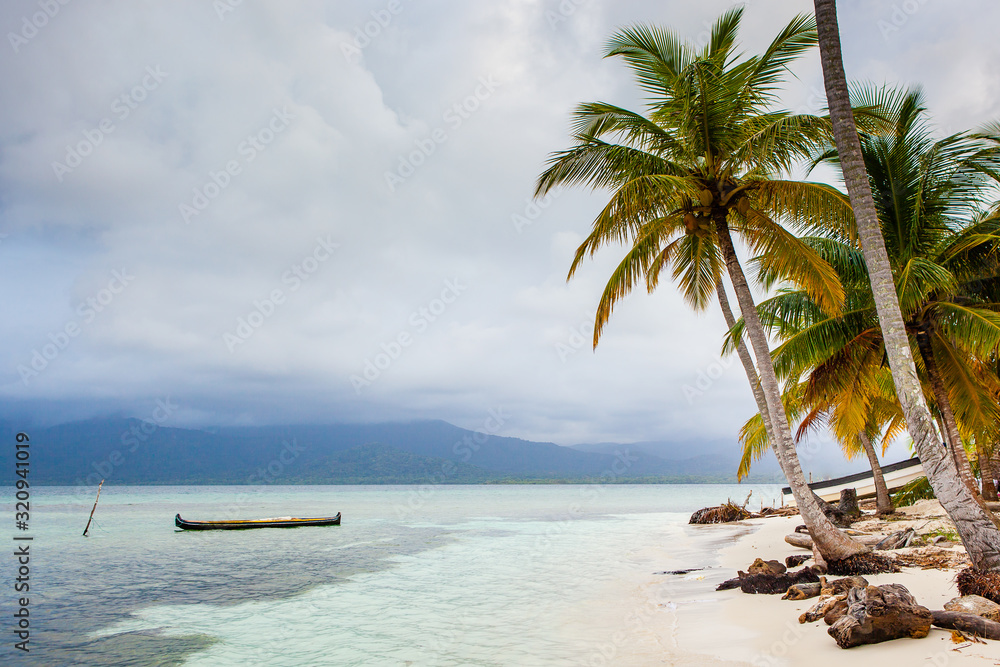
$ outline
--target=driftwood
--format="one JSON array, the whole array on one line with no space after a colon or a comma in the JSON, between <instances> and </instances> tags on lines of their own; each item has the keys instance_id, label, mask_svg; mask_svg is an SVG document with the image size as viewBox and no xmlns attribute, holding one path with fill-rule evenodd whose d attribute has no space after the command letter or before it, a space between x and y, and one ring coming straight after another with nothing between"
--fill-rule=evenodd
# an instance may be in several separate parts
<instances>
[{"instance_id":1,"label":"driftwood","mask_svg":"<svg viewBox=\"0 0 1000 667\"><path fill-rule=\"evenodd\" d=\"M824 599L833 596L843 596L850 588L865 587L869 585L867 580L859 576L846 577L829 581L825 576L819 576L819 582L799 584L790 587L782 599L799 600L820 596Z\"/></svg>"},{"instance_id":2,"label":"driftwood","mask_svg":"<svg viewBox=\"0 0 1000 667\"><path fill-rule=\"evenodd\" d=\"M870 586L866 588L853 588L848 591L846 599L847 605L846 613L828 628L828 632L842 649L860 645L877 643L903 637L922 638L928 635L933 619L931 611L918 604L906 588L899 584L888 584L880 586Z\"/></svg>"},{"instance_id":3,"label":"driftwood","mask_svg":"<svg viewBox=\"0 0 1000 667\"><path fill-rule=\"evenodd\" d=\"M829 608L823 618L824 622L828 627L833 625L846 615L849 609L849 604L846 599L846 593L841 596L835 596L837 603Z\"/></svg>"},{"instance_id":4,"label":"driftwood","mask_svg":"<svg viewBox=\"0 0 1000 667\"><path fill-rule=\"evenodd\" d=\"M812 550L813 542L810 536L806 534L796 533L786 535L785 539L786 543L799 548Z\"/></svg>"},{"instance_id":5,"label":"driftwood","mask_svg":"<svg viewBox=\"0 0 1000 667\"><path fill-rule=\"evenodd\" d=\"M793 568L803 564L803 563L811 558L811 555L801 554L796 555L792 555L785 558L785 562L786 568Z\"/></svg>"},{"instance_id":6,"label":"driftwood","mask_svg":"<svg viewBox=\"0 0 1000 667\"><path fill-rule=\"evenodd\" d=\"M1000 623L972 614L948 611L932 611L933 625L942 628L956 630L987 639L1000 640Z\"/></svg>"},{"instance_id":7,"label":"driftwood","mask_svg":"<svg viewBox=\"0 0 1000 667\"><path fill-rule=\"evenodd\" d=\"M970 595L952 599L944 605L944 610L975 615L996 622L1000 622L1000 605L992 601L977 595Z\"/></svg>"},{"instance_id":8,"label":"driftwood","mask_svg":"<svg viewBox=\"0 0 1000 667\"><path fill-rule=\"evenodd\" d=\"M828 581L826 577L820 577L821 592L820 593L823 597L845 594L852 588L865 588L870 584L864 577L858 576L850 576Z\"/></svg>"},{"instance_id":9,"label":"driftwood","mask_svg":"<svg viewBox=\"0 0 1000 667\"><path fill-rule=\"evenodd\" d=\"M911 528L906 530L893 533L873 546L877 550L893 550L908 547L916 537L916 532Z\"/></svg>"},{"instance_id":10,"label":"driftwood","mask_svg":"<svg viewBox=\"0 0 1000 667\"><path fill-rule=\"evenodd\" d=\"M823 618L838 604L846 601L846 594L843 594L826 598L820 600L812 607L801 615L798 620L800 624L815 622Z\"/></svg>"},{"instance_id":11,"label":"driftwood","mask_svg":"<svg viewBox=\"0 0 1000 667\"><path fill-rule=\"evenodd\" d=\"M805 549L812 549L814 544L812 538L808 533L796 532L785 537L785 541L790 545ZM866 546L874 546L885 539L880 535L865 534L857 531L851 531L850 538Z\"/></svg>"},{"instance_id":12,"label":"driftwood","mask_svg":"<svg viewBox=\"0 0 1000 667\"><path fill-rule=\"evenodd\" d=\"M776 560L771 560L765 561L758 557L748 568L748 574L784 574L787 570L786 566Z\"/></svg>"},{"instance_id":13,"label":"driftwood","mask_svg":"<svg viewBox=\"0 0 1000 667\"><path fill-rule=\"evenodd\" d=\"M689 520L689 524L708 524L725 523L750 519L780 516L789 516L798 513L796 508L782 508L762 507L760 512L753 512L746 509L750 496L749 494L741 506L730 499L723 505L699 509L692 514Z\"/></svg>"},{"instance_id":14,"label":"driftwood","mask_svg":"<svg viewBox=\"0 0 1000 667\"><path fill-rule=\"evenodd\" d=\"M753 594L785 594L792 585L818 582L820 573L813 568L804 568L797 571L781 573L764 573L756 574L739 572L737 577L719 584L716 590L725 590L740 588L744 593Z\"/></svg>"},{"instance_id":15,"label":"driftwood","mask_svg":"<svg viewBox=\"0 0 1000 667\"><path fill-rule=\"evenodd\" d=\"M788 588L782 599L795 600L801 600L820 596L821 590L821 584L818 582L809 582L811 583L796 584Z\"/></svg>"}]
</instances>

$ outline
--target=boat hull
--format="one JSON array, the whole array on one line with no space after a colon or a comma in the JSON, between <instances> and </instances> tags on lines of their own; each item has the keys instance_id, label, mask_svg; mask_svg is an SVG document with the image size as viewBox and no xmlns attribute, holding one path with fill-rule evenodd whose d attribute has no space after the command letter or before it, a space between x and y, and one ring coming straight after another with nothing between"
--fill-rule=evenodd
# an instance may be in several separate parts
<instances>
[{"instance_id":1,"label":"boat hull","mask_svg":"<svg viewBox=\"0 0 1000 667\"><path fill-rule=\"evenodd\" d=\"M341 514L337 513L334 517L304 518L285 517L270 519L219 521L192 521L184 520L178 513L175 517L175 524L177 528L184 530L241 530L263 528L293 528L307 526L322 526L341 525Z\"/></svg>"},{"instance_id":2,"label":"boat hull","mask_svg":"<svg viewBox=\"0 0 1000 667\"><path fill-rule=\"evenodd\" d=\"M843 489L854 488L857 492L858 498L862 499L874 497L876 493L873 474L869 471L867 472L834 479L811 483L810 487L819 497L828 502L838 502ZM883 467L883 475L889 492L893 492L913 480L926 475L917 457L911 459ZM783 504L787 506L794 506L796 502L789 487L784 487L782 491Z\"/></svg>"}]
</instances>

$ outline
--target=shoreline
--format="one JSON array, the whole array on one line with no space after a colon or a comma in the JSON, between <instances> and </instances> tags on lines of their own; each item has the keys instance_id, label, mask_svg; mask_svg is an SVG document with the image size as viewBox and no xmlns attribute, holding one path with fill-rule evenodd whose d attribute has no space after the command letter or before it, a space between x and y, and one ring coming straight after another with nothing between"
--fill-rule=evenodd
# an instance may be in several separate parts
<instances>
[{"instance_id":1,"label":"shoreline","mask_svg":"<svg viewBox=\"0 0 1000 667\"><path fill-rule=\"evenodd\" d=\"M901 639L842 650L829 635L824 621L799 625L798 616L816 603L816 598L801 601L782 600L780 595L749 595L738 590L714 591L716 583L736 575L736 569L745 570L755 558L784 560L787 555L807 552L787 544L783 538L802 522L799 516L747 520L738 524L752 527L751 532L740 535L717 554L718 569L704 579L705 588L697 597L708 602L701 611L678 609L674 626L677 648L684 653L683 661L698 655L712 661L702 663L734 666L775 667L806 665L813 667L842 667L848 659L852 667L885 667L889 665L929 665L937 667L960 665L1000 665L1000 642L962 646L951 641L951 631L933 627L925 639ZM898 583L906 586L920 604L930 609L941 609L946 602L959 595L954 579L959 569L926 569L904 567L902 572L865 576L872 585Z\"/></svg>"}]
</instances>

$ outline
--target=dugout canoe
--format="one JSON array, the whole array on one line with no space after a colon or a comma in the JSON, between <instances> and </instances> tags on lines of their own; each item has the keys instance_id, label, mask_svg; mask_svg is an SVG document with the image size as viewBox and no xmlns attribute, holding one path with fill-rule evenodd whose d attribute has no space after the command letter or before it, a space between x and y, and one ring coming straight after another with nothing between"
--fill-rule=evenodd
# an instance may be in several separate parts
<instances>
[{"instance_id":1,"label":"dugout canoe","mask_svg":"<svg viewBox=\"0 0 1000 667\"><path fill-rule=\"evenodd\" d=\"M194 521L184 520L178 513L175 517L175 526L183 530L233 530L263 528L290 528L306 526L322 526L341 525L341 513L338 513L332 517L297 518L293 517L282 517L246 520L212 521Z\"/></svg>"},{"instance_id":2,"label":"dugout canoe","mask_svg":"<svg viewBox=\"0 0 1000 667\"><path fill-rule=\"evenodd\" d=\"M865 472L838 478L811 483L809 487L820 497L827 502L838 502L841 490L849 488L855 488L859 499L875 497L874 474L869 470ZM889 492L893 492L914 479L925 476L918 456L898 463L882 466L883 475ZM782 490L783 505L787 506L796 504L790 488L785 486Z\"/></svg>"}]
</instances>

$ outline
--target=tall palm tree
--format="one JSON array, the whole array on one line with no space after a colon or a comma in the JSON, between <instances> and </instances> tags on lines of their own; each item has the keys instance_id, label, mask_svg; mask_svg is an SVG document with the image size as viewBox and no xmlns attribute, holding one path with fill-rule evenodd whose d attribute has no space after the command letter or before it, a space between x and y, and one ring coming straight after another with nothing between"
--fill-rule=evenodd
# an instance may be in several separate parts
<instances>
[{"instance_id":1,"label":"tall palm tree","mask_svg":"<svg viewBox=\"0 0 1000 667\"><path fill-rule=\"evenodd\" d=\"M858 233L872 287L887 355L898 397L907 421L908 429L935 494L954 522L974 566L984 570L1000 569L1000 532L986 509L962 481L953 460L938 443L931 415L923 396L894 284L894 278L882 235L851 107L846 76L843 65L835 0L814 0L825 86L836 144L853 210L856 216Z\"/></svg>"},{"instance_id":2,"label":"tall palm tree","mask_svg":"<svg viewBox=\"0 0 1000 667\"><path fill-rule=\"evenodd\" d=\"M779 84L789 62L817 43L813 20L802 15L792 20L761 55L739 60L734 50L743 8L728 11L713 24L708 44L700 49L680 40L674 33L650 26L634 26L618 32L610 41L607 56L621 56L634 72L649 101L646 115L603 102L582 104L575 113L575 146L552 155L549 167L539 178L536 193L540 197L556 186L580 185L611 190L611 199L594 221L592 232L577 250L569 275L606 244L631 245L606 286L597 310L594 335L595 347L616 303L644 278L648 290L654 290L663 271L669 268L687 301L696 308L705 308L714 293L722 300L725 291L717 289L724 268L731 281L754 355L767 417L774 434L774 449L821 557L834 562L862 552L865 548L836 529L823 513L807 485L795 451L766 336L757 317L753 298L734 246L733 233L775 273L800 284L830 313L839 313L844 293L832 268L776 219L799 228L823 227L848 230L853 220L846 198L833 187L783 178L796 162L829 140L829 124L824 119L775 109Z\"/></svg>"},{"instance_id":3,"label":"tall palm tree","mask_svg":"<svg viewBox=\"0 0 1000 667\"><path fill-rule=\"evenodd\" d=\"M921 378L967 484L974 489L974 481L961 436L983 443L995 431L1000 420L996 376L989 371L987 359L1000 345L1000 220L982 207L985 199L998 193L994 175L1000 167L1000 140L988 133L958 133L934 142L923 120L925 114L920 93L871 88L855 90L858 103L879 108L887 126L881 133L864 132L861 136L862 151L871 181L907 329L913 338ZM757 307L766 325L786 340L775 354L778 368L797 382L795 374L810 368L812 393L825 390L816 380L828 382L839 372L841 389L851 398L862 381L881 367L882 341L869 282L860 253L852 243L824 237L805 239L835 267L847 292L848 317L830 318L802 291L789 290ZM836 150L830 150L816 160L837 163Z\"/></svg>"},{"instance_id":4,"label":"tall palm tree","mask_svg":"<svg viewBox=\"0 0 1000 667\"><path fill-rule=\"evenodd\" d=\"M873 370L883 375L885 370L859 367L849 383L817 373L802 382L794 383L786 389L783 398L789 417L800 422L795 437L797 444L811 431L824 426L830 429L848 460L864 454L868 459L873 475L876 494L876 510L878 514L888 514L894 511L875 447L875 441L880 440L883 453L890 442L906 428L894 394L891 398L885 395L886 387L891 391L891 377L888 383L877 377ZM749 419L739 431L743 450L737 478L742 479L748 475L753 462L762 457L769 444L769 436L759 414Z\"/></svg>"}]
</instances>

